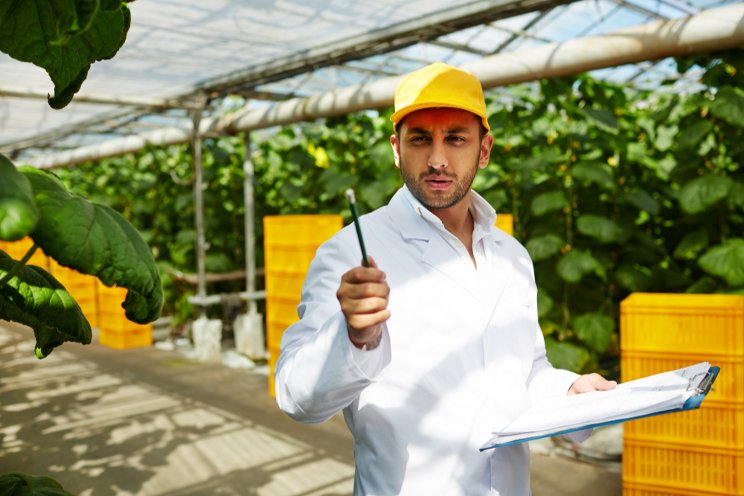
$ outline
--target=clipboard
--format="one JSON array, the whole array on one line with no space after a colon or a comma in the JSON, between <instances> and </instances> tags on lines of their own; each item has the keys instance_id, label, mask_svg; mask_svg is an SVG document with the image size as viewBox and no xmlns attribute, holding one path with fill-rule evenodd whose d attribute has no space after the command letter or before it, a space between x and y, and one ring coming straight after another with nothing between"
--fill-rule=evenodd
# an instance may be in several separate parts
<instances>
[{"instance_id":1,"label":"clipboard","mask_svg":"<svg viewBox=\"0 0 744 496\"><path fill-rule=\"evenodd\" d=\"M532 436L526 435L517 439L505 441L499 441L499 433L496 434L478 449L481 451L518 444L544 438L569 434L573 432L626 422L632 420L685 411L698 409L709 392L720 371L720 366L710 366L707 372L703 372L704 375L696 386L692 385L701 374L697 374L688 380L688 391L695 390L693 394L687 399L681 407L666 409L640 415L632 415L611 420L585 424L580 426L563 429L559 428L543 431Z\"/></svg>"}]
</instances>

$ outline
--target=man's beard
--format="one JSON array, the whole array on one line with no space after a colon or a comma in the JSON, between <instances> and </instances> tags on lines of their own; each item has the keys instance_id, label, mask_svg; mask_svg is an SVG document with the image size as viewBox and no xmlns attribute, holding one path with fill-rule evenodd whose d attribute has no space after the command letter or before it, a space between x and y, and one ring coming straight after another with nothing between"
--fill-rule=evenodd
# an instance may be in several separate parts
<instances>
[{"instance_id":1,"label":"man's beard","mask_svg":"<svg viewBox=\"0 0 744 496\"><path fill-rule=\"evenodd\" d=\"M453 174L448 174L442 171L438 172L430 168L416 177L408 171L401 160L400 169L404 182L415 198L424 206L429 210L442 209L448 208L457 204L467 195L471 188L478 166L477 160L471 171L464 171L468 175L462 179ZM445 178L453 180L452 186L445 192L429 194L425 191L423 184L428 177L436 177Z\"/></svg>"}]
</instances>

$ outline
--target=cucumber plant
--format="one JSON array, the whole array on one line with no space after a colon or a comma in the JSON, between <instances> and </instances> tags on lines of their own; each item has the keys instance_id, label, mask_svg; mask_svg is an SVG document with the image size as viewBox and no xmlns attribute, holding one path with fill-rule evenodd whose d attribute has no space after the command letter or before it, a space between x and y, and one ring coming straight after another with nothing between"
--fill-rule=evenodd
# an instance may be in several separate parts
<instances>
[{"instance_id":1,"label":"cucumber plant","mask_svg":"<svg viewBox=\"0 0 744 496\"><path fill-rule=\"evenodd\" d=\"M36 341L35 355L41 359L66 340L87 344L91 339L91 326L72 296L54 277L41 267L25 265L38 248L62 265L96 277L105 285L128 288L128 292L122 305L129 321L148 324L160 316L163 299L160 277L149 247L136 230L121 214L106 206L92 202L68 191L58 178L51 173L27 166L17 167L0 154L0 240L13 241L29 236L35 243L21 260L15 260L0 250L0 318L26 324L34 330Z\"/></svg>"}]
</instances>

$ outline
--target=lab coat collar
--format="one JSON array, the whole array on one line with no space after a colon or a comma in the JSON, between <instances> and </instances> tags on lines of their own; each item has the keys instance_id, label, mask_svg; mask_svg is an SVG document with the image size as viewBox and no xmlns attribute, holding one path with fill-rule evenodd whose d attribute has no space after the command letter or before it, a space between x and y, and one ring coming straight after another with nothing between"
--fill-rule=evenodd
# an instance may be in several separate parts
<instances>
[{"instance_id":1,"label":"lab coat collar","mask_svg":"<svg viewBox=\"0 0 744 496\"><path fill-rule=\"evenodd\" d=\"M441 225L441 221L418 201L404 185L394 196L389 203L389 213L392 224L398 226L402 237L411 242L424 242L421 258L422 262L441 272L465 289L478 300L484 302L490 307L496 304L507 282L507 275L511 273L510 261L502 256L502 243L508 235L497 229L492 228L496 218L496 214L492 207L477 193L473 192L470 207L479 228L489 232L484 241L486 256L498 276L494 280L495 287L490 296L496 296L495 300L485 302L486 295L479 291L471 261L455 254L452 247L437 230L436 223Z\"/></svg>"},{"instance_id":2,"label":"lab coat collar","mask_svg":"<svg viewBox=\"0 0 744 496\"><path fill-rule=\"evenodd\" d=\"M428 224L419 221L423 219L432 224L441 225L441 220L420 203L413 195L407 187L403 185L394 196L390 202L392 220L400 227L401 234L404 239L417 239L428 240L436 234ZM490 229L495 223L497 214L491 205L480 195L476 191L471 191L471 203L469 207L477 227L495 234L494 241L501 242L503 238L501 231L495 233Z\"/></svg>"}]
</instances>

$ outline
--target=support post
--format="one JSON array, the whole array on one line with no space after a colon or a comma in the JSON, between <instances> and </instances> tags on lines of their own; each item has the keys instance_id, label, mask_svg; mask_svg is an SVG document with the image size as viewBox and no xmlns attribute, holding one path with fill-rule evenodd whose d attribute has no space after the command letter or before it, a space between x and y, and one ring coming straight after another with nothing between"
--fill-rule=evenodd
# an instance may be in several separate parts
<instances>
[{"instance_id":1,"label":"support post","mask_svg":"<svg viewBox=\"0 0 744 496\"><path fill-rule=\"evenodd\" d=\"M194 168L194 199L196 239L197 277L197 296L201 298L206 297L206 276L205 261L206 247L204 227L204 209L203 192L202 167L202 157L201 136L199 128L201 120L201 111L191 111L193 127L192 140ZM207 309L206 305L199 305L199 318L206 318Z\"/></svg>"},{"instance_id":2,"label":"support post","mask_svg":"<svg viewBox=\"0 0 744 496\"><path fill-rule=\"evenodd\" d=\"M255 220L254 197L253 184L254 172L251 156L251 143L250 132L244 133L244 143L245 153L243 165L244 179L244 227L245 249L246 291L250 296L255 292L256 284L255 239ZM257 305L254 298L248 298L247 302L248 308L248 314L257 314Z\"/></svg>"}]
</instances>

